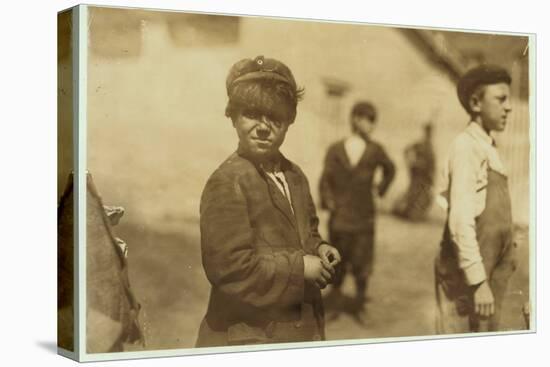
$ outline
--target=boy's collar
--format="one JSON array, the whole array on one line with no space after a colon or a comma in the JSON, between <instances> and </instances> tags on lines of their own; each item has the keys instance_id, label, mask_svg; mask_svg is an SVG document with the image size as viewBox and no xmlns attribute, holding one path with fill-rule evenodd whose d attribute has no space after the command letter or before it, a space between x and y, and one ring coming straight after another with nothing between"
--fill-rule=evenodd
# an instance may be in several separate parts
<instances>
[{"instance_id":1,"label":"boy's collar","mask_svg":"<svg viewBox=\"0 0 550 367\"><path fill-rule=\"evenodd\" d=\"M269 173L273 173L280 172L281 170L281 165L279 160L275 161L269 161L263 162L259 164L260 168Z\"/></svg>"},{"instance_id":2,"label":"boy's collar","mask_svg":"<svg viewBox=\"0 0 550 367\"><path fill-rule=\"evenodd\" d=\"M246 152L239 146L237 150L237 154L253 163L256 167L260 168L265 171L271 172L275 170L280 171L285 171L293 168L290 162L283 154L278 151L273 157L266 160L261 160L254 157Z\"/></svg>"},{"instance_id":3,"label":"boy's collar","mask_svg":"<svg viewBox=\"0 0 550 367\"><path fill-rule=\"evenodd\" d=\"M490 145L494 146L495 142L494 138L484 130L482 126L478 122L474 121L471 121L468 126L467 130L470 134L476 138L477 138Z\"/></svg>"},{"instance_id":4,"label":"boy's collar","mask_svg":"<svg viewBox=\"0 0 550 367\"><path fill-rule=\"evenodd\" d=\"M352 136L357 137L361 139L366 142L370 142L371 140L370 136L365 134L362 134L356 131L355 130L352 134Z\"/></svg>"}]
</instances>

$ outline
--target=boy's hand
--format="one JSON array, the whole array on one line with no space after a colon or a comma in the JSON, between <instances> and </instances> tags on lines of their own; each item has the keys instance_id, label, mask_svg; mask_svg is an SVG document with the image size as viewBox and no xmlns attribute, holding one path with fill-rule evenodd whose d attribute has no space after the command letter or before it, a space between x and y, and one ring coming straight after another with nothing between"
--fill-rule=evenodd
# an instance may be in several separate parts
<instances>
[{"instance_id":1,"label":"boy's hand","mask_svg":"<svg viewBox=\"0 0 550 367\"><path fill-rule=\"evenodd\" d=\"M314 283L321 289L325 288L327 284L331 281L335 271L334 268L320 258L316 256L312 255L303 255L304 263L304 277L306 280Z\"/></svg>"},{"instance_id":2,"label":"boy's hand","mask_svg":"<svg viewBox=\"0 0 550 367\"><path fill-rule=\"evenodd\" d=\"M479 316L484 317L488 317L494 314L495 310L494 297L489 285L488 285L487 281L483 281L474 292L474 301L475 311Z\"/></svg>"},{"instance_id":3,"label":"boy's hand","mask_svg":"<svg viewBox=\"0 0 550 367\"><path fill-rule=\"evenodd\" d=\"M336 266L337 265L341 262L341 256L336 248L328 244L324 243L318 247L318 252L319 256L323 261L327 263L332 267Z\"/></svg>"}]
</instances>

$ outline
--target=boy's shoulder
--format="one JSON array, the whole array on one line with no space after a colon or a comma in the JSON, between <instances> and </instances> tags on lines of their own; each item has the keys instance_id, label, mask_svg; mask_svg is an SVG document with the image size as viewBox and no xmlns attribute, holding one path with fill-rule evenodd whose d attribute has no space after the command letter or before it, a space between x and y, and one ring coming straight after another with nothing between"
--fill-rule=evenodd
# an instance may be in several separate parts
<instances>
[{"instance_id":1,"label":"boy's shoulder","mask_svg":"<svg viewBox=\"0 0 550 367\"><path fill-rule=\"evenodd\" d=\"M368 143L374 151L379 152L385 152L385 150L384 145L380 142L376 140L369 140Z\"/></svg>"},{"instance_id":2,"label":"boy's shoulder","mask_svg":"<svg viewBox=\"0 0 550 367\"><path fill-rule=\"evenodd\" d=\"M383 144L377 140L375 140L371 139L370 141L369 139L369 144L370 144L378 148L382 148L383 150Z\"/></svg>"},{"instance_id":3,"label":"boy's shoulder","mask_svg":"<svg viewBox=\"0 0 550 367\"><path fill-rule=\"evenodd\" d=\"M481 148L480 145L473 136L469 133L467 129L462 130L454 139L451 144L450 149L451 153L465 153L470 152L477 151Z\"/></svg>"},{"instance_id":4,"label":"boy's shoulder","mask_svg":"<svg viewBox=\"0 0 550 367\"><path fill-rule=\"evenodd\" d=\"M460 162L469 162L468 164L478 165L481 167L482 162L490 159L490 154L485 143L481 141L473 135L466 129L457 135L451 143L448 150L447 159L451 165L457 164Z\"/></svg>"},{"instance_id":5,"label":"boy's shoulder","mask_svg":"<svg viewBox=\"0 0 550 367\"><path fill-rule=\"evenodd\" d=\"M329 145L327 152L332 153L336 152L337 150L342 148L345 144L346 138L343 138L336 141Z\"/></svg>"},{"instance_id":6,"label":"boy's shoulder","mask_svg":"<svg viewBox=\"0 0 550 367\"><path fill-rule=\"evenodd\" d=\"M232 185L242 180L243 176L248 176L254 174L257 170L252 162L242 157L236 152L234 152L218 166L214 172L209 177L206 183L205 189L211 186L219 185L224 183Z\"/></svg>"}]
</instances>

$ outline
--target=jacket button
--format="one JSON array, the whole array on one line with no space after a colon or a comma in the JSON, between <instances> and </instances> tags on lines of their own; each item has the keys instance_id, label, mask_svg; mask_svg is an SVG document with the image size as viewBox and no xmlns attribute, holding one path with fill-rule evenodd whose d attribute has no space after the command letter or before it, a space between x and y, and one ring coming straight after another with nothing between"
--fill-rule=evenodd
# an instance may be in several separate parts
<instances>
[{"instance_id":1,"label":"jacket button","mask_svg":"<svg viewBox=\"0 0 550 367\"><path fill-rule=\"evenodd\" d=\"M319 341L321 340L321 336L319 334L315 334L313 337L314 342L315 341Z\"/></svg>"},{"instance_id":2,"label":"jacket button","mask_svg":"<svg viewBox=\"0 0 550 367\"><path fill-rule=\"evenodd\" d=\"M302 323L300 322L296 322L294 326L297 328L301 328L302 327Z\"/></svg>"}]
</instances>

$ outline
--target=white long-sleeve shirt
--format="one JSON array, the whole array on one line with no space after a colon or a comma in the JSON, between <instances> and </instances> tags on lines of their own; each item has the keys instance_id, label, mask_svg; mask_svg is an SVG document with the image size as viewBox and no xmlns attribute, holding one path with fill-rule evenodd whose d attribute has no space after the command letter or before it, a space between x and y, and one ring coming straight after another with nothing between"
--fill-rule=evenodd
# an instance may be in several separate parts
<instances>
[{"instance_id":1,"label":"white long-sleeve shirt","mask_svg":"<svg viewBox=\"0 0 550 367\"><path fill-rule=\"evenodd\" d=\"M463 270L468 284L473 285L478 284L487 279L476 235L476 219L485 209L486 198L487 176L488 168L505 175L504 167L494 144L494 140L477 122L470 122L466 129L455 139L451 146L447 163L442 171L444 175L439 201L445 208L449 207L449 218L448 223L452 239L458 248L458 255L459 265Z\"/></svg>"}]
</instances>

